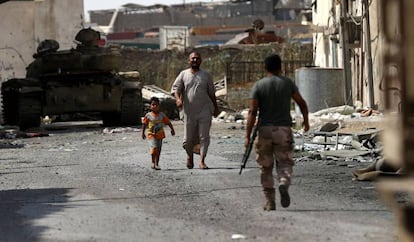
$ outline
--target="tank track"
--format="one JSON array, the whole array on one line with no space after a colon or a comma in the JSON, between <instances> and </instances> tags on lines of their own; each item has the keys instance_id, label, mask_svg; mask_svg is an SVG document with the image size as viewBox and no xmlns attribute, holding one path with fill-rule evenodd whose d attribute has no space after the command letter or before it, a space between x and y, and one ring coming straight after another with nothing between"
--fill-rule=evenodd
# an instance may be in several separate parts
<instances>
[{"instance_id":1,"label":"tank track","mask_svg":"<svg viewBox=\"0 0 414 242\"><path fill-rule=\"evenodd\" d=\"M122 97L121 106L121 112L106 112L102 114L103 125L107 127L112 126L134 126L142 124L141 120L143 109L143 103L141 94L135 90L133 91L124 92Z\"/></svg>"},{"instance_id":2,"label":"tank track","mask_svg":"<svg viewBox=\"0 0 414 242\"><path fill-rule=\"evenodd\" d=\"M141 94L136 91L131 91L123 94L121 108L121 121L122 125L142 125L141 120L143 109L143 103Z\"/></svg>"},{"instance_id":3,"label":"tank track","mask_svg":"<svg viewBox=\"0 0 414 242\"><path fill-rule=\"evenodd\" d=\"M179 119L179 111L176 105L175 100L171 99L166 99L161 102L161 109L171 120L178 119Z\"/></svg>"},{"instance_id":4,"label":"tank track","mask_svg":"<svg viewBox=\"0 0 414 242\"><path fill-rule=\"evenodd\" d=\"M17 125L17 109L18 97L18 93L13 91L6 91L2 90L2 104L3 110L2 108L3 119L4 123L10 125Z\"/></svg>"},{"instance_id":5,"label":"tank track","mask_svg":"<svg viewBox=\"0 0 414 242\"><path fill-rule=\"evenodd\" d=\"M41 116L41 98L40 93L20 93L13 91L2 91L3 99L3 117L5 124L19 126L20 130L25 130L29 128L39 127L41 122L40 118Z\"/></svg>"}]
</instances>

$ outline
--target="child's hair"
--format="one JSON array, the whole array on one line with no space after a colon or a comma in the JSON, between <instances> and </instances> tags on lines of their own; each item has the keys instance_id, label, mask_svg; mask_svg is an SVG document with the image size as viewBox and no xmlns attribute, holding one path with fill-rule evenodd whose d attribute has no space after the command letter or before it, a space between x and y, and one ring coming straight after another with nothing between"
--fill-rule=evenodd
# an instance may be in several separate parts
<instances>
[{"instance_id":1,"label":"child's hair","mask_svg":"<svg viewBox=\"0 0 414 242\"><path fill-rule=\"evenodd\" d=\"M152 101L159 103L160 103L160 102L159 98L154 96L155 97L151 97L150 102L154 102Z\"/></svg>"}]
</instances>

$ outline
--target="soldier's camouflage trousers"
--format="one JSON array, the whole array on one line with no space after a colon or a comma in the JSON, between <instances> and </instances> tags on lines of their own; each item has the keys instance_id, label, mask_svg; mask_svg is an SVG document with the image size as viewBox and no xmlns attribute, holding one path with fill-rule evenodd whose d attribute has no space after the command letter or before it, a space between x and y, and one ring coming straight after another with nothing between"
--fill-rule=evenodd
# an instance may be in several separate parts
<instances>
[{"instance_id":1,"label":"soldier's camouflage trousers","mask_svg":"<svg viewBox=\"0 0 414 242\"><path fill-rule=\"evenodd\" d=\"M255 150L257 155L256 160L259 164L261 177L261 182L263 189L269 189L274 188L274 180L272 172L275 164L276 166L276 171L278 182L283 181L285 184L290 185L292 172L292 168L294 164L293 159L293 135L290 127L278 126L260 126L258 132L258 137L255 142Z\"/></svg>"}]
</instances>

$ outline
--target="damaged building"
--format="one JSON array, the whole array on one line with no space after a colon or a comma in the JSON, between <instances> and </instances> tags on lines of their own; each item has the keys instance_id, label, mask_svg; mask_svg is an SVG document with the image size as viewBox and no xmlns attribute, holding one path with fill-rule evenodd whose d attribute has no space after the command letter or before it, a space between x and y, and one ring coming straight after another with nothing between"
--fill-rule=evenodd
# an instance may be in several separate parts
<instances>
[{"instance_id":1,"label":"damaged building","mask_svg":"<svg viewBox=\"0 0 414 242\"><path fill-rule=\"evenodd\" d=\"M158 37L163 26L183 26L188 28L189 41L185 44L189 46L212 45L224 44L238 34L248 31L255 19L260 19L266 24L262 30L263 35L269 35L272 41L282 42L298 37L300 33L306 33L306 29L299 24L303 18L311 18L311 0L295 0L283 1L267 0L265 1L224 1L207 3L203 2L183 4L177 4L169 6L160 4L145 6L134 4L126 4L116 9L93 11L89 11L91 24L97 28L101 27L102 32L107 32L108 42L118 43L127 46L156 49L160 48Z\"/></svg>"}]
</instances>

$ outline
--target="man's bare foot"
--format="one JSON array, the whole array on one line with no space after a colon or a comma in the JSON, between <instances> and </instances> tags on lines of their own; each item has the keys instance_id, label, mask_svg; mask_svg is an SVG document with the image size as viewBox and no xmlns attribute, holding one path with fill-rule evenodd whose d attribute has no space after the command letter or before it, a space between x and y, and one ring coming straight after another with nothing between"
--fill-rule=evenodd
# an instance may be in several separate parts
<instances>
[{"instance_id":1,"label":"man's bare foot","mask_svg":"<svg viewBox=\"0 0 414 242\"><path fill-rule=\"evenodd\" d=\"M199 166L200 169L209 169L207 165L203 162L204 163L200 163Z\"/></svg>"}]
</instances>

